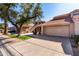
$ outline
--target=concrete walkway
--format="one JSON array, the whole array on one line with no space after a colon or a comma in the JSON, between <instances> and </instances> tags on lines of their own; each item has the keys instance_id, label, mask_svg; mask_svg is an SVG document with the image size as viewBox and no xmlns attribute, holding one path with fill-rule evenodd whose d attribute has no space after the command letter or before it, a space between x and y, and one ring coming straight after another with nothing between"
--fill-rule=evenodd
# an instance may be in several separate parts
<instances>
[{"instance_id":1,"label":"concrete walkway","mask_svg":"<svg viewBox=\"0 0 79 59\"><path fill-rule=\"evenodd\" d=\"M68 55L72 55L73 54L72 51L70 44L68 40L68 39L65 38L53 37L39 36L32 36L36 38L34 38L23 41L17 41L17 39L11 39L5 40L7 41L11 41L11 40L14 42L11 44L9 43L8 45L11 47L9 48L10 50L13 49L16 51L15 54L15 55L19 56L17 55L26 56L63 56L64 54L64 56ZM13 51L12 51L13 53L15 52ZM64 48L65 46L65 50ZM65 51L66 49L66 53ZM4 36L3 35L3 37L4 37ZM65 44L65 42L66 42L66 43ZM64 43L64 44L63 45L63 43ZM63 48L63 46L64 46L64 47Z\"/></svg>"}]
</instances>

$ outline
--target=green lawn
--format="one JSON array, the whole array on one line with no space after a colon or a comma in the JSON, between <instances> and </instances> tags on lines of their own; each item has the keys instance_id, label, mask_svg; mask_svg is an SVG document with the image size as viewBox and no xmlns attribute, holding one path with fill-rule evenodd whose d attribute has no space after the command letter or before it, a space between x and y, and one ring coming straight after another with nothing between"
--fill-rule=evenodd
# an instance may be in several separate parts
<instances>
[{"instance_id":1,"label":"green lawn","mask_svg":"<svg viewBox=\"0 0 79 59\"><path fill-rule=\"evenodd\" d=\"M18 38L22 40L25 40L33 38L30 36L23 36L15 37L18 35L12 34L10 35L9 36L9 37L14 38Z\"/></svg>"},{"instance_id":2,"label":"green lawn","mask_svg":"<svg viewBox=\"0 0 79 59\"><path fill-rule=\"evenodd\" d=\"M12 38L16 38L16 35L14 34L9 34L11 35L7 35Z\"/></svg>"}]
</instances>

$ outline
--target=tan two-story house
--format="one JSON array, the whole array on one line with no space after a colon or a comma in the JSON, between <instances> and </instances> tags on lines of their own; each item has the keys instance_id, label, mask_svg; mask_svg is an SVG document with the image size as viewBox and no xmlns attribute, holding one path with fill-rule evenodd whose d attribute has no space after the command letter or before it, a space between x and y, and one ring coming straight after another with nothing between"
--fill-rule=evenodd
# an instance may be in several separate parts
<instances>
[{"instance_id":1,"label":"tan two-story house","mask_svg":"<svg viewBox=\"0 0 79 59\"><path fill-rule=\"evenodd\" d=\"M59 36L70 37L74 35L79 35L79 9L77 9L67 14L61 15L55 17L51 20L50 21L43 24L42 24L35 26L36 27L32 29L34 30L39 27L40 28L41 28L39 32L42 34L40 35L44 35L55 36Z\"/></svg>"}]
</instances>

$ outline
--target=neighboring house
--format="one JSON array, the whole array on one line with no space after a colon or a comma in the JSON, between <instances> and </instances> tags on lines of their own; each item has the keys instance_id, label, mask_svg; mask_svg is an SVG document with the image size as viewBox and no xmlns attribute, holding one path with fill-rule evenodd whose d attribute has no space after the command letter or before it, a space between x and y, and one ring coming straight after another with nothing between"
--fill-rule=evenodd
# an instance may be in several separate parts
<instances>
[{"instance_id":1,"label":"neighboring house","mask_svg":"<svg viewBox=\"0 0 79 59\"><path fill-rule=\"evenodd\" d=\"M41 33L41 35L46 35L55 36L59 36L70 37L74 35L79 35L79 9L77 9L67 14L61 15L55 17L51 20L50 21L43 24L40 24L33 28L34 31L36 28L40 28L40 31L36 31Z\"/></svg>"},{"instance_id":2,"label":"neighboring house","mask_svg":"<svg viewBox=\"0 0 79 59\"><path fill-rule=\"evenodd\" d=\"M33 24L24 24L22 27L21 32L22 34L27 33L31 33L31 28L35 25Z\"/></svg>"},{"instance_id":3,"label":"neighboring house","mask_svg":"<svg viewBox=\"0 0 79 59\"><path fill-rule=\"evenodd\" d=\"M31 33L30 29L32 28L34 24L24 24L21 29L21 34L30 33ZM17 33L16 28L14 27L10 27L9 30L9 32L13 33Z\"/></svg>"}]
</instances>

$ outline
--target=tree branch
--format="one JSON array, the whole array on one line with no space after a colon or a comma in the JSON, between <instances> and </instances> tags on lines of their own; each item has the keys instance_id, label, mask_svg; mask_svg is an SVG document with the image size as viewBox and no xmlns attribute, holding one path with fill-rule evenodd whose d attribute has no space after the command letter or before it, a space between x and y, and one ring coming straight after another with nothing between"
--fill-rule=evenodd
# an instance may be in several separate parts
<instances>
[{"instance_id":1,"label":"tree branch","mask_svg":"<svg viewBox=\"0 0 79 59\"><path fill-rule=\"evenodd\" d=\"M28 17L25 19L32 19L38 16L31 16L33 17Z\"/></svg>"},{"instance_id":2,"label":"tree branch","mask_svg":"<svg viewBox=\"0 0 79 59\"><path fill-rule=\"evenodd\" d=\"M16 27L18 27L17 24L16 24L9 18L8 17L9 21L10 22L12 22L10 23Z\"/></svg>"}]
</instances>

